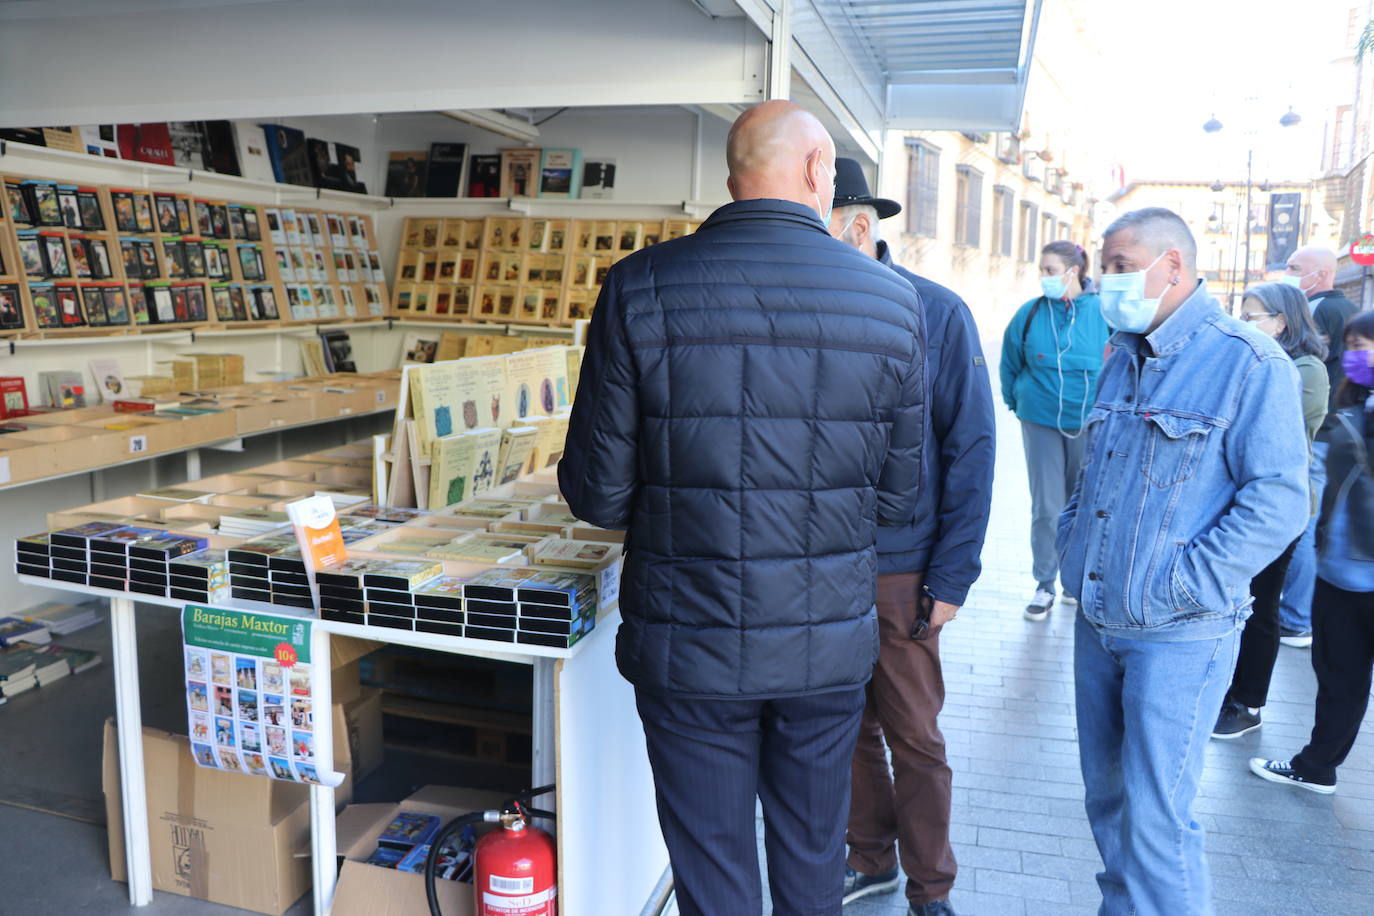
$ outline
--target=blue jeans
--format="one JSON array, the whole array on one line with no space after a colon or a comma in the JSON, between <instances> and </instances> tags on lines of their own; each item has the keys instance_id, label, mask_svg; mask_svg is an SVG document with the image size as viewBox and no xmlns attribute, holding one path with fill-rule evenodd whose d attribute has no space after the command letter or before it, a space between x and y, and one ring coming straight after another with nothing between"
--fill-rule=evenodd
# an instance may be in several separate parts
<instances>
[{"instance_id":1,"label":"blue jeans","mask_svg":"<svg viewBox=\"0 0 1374 916\"><path fill-rule=\"evenodd\" d=\"M1284 584L1279 613L1281 628L1291 631L1310 631L1312 627L1312 603L1317 569L1315 535L1317 519L1314 515L1298 542L1293 554ZM1328 443L1316 441L1313 445L1313 457L1310 467L1311 482L1319 506L1326 483L1325 459Z\"/></svg>"},{"instance_id":2,"label":"blue jeans","mask_svg":"<svg viewBox=\"0 0 1374 916\"><path fill-rule=\"evenodd\" d=\"M1103 895L1099 916L1209 916L1213 913L1201 825L1192 818L1191 809L1201 776L1208 739L1232 675L1239 644L1239 629L1217 638L1180 642L1134 640L1102 634L1079 612L1075 636L1075 678L1079 745L1087 814L1105 869L1096 876Z\"/></svg>"}]
</instances>

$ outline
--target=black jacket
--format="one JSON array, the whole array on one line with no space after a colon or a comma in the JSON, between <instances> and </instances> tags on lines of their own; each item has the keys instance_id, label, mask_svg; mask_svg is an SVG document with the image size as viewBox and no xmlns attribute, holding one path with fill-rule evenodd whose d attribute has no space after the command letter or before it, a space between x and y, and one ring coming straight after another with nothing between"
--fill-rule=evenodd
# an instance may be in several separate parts
<instances>
[{"instance_id":1,"label":"black jacket","mask_svg":"<svg viewBox=\"0 0 1374 916\"><path fill-rule=\"evenodd\" d=\"M975 323L968 307L957 294L894 263L886 242L878 242L878 259L912 284L921 299L926 333L927 425L919 503L913 521L907 526L880 529L878 538L879 574L925 572L924 584L935 599L962 606L981 571L980 557L989 517L995 452L995 418L989 378Z\"/></svg>"},{"instance_id":2,"label":"black jacket","mask_svg":"<svg viewBox=\"0 0 1374 916\"><path fill-rule=\"evenodd\" d=\"M1346 322L1358 311L1357 306L1340 291L1334 289L1314 294L1309 299L1315 324L1319 332L1327 339L1328 351L1324 361L1326 366L1330 383L1330 411L1322 429L1328 431L1334 426L1335 401L1339 388L1345 377L1341 363L1344 350L1344 330Z\"/></svg>"},{"instance_id":3,"label":"black jacket","mask_svg":"<svg viewBox=\"0 0 1374 916\"><path fill-rule=\"evenodd\" d=\"M623 675L641 689L682 696L759 698L798 695L861 685L868 680L877 655L875 525L909 523L916 505L924 421L923 356L916 295L909 284L873 259L830 237L811 208L776 200L747 200L721 207L694 234L635 253L610 270L594 313L558 480L575 515L603 527L628 529L616 660Z\"/></svg>"}]
</instances>

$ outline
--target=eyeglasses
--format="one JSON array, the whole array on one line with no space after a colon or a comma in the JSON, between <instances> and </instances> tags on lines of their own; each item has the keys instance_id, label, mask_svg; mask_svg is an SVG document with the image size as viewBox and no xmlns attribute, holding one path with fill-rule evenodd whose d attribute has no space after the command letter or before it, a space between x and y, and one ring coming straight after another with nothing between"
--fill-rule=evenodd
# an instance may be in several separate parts
<instances>
[{"instance_id":1,"label":"eyeglasses","mask_svg":"<svg viewBox=\"0 0 1374 916\"><path fill-rule=\"evenodd\" d=\"M1260 312L1245 312L1240 315L1241 320L1248 323L1256 323L1266 319L1276 317L1276 313Z\"/></svg>"}]
</instances>

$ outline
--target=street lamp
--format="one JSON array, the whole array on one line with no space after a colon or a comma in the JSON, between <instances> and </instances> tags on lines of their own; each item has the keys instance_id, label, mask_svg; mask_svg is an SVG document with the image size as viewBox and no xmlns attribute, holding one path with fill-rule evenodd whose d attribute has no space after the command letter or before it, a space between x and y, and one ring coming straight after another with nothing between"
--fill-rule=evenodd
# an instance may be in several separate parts
<instances>
[{"instance_id":1,"label":"street lamp","mask_svg":"<svg viewBox=\"0 0 1374 916\"><path fill-rule=\"evenodd\" d=\"M1252 225L1251 202L1253 162L1253 145L1247 152L1247 167L1245 201L1244 256L1245 257L1242 290L1249 284L1251 257L1251 231ZM1290 107L1279 119L1280 126L1286 128L1294 126L1301 122L1301 117ZM1205 133L1215 134L1223 130L1223 124L1214 115L1201 126ZM1215 191L1221 190L1222 184L1219 180L1211 187Z\"/></svg>"}]
</instances>

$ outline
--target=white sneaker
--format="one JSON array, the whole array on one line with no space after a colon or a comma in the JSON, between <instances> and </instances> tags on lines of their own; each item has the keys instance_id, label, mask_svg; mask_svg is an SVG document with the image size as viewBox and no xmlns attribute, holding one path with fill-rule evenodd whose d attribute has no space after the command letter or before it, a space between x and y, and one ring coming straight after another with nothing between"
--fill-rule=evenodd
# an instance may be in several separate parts
<instances>
[{"instance_id":1,"label":"white sneaker","mask_svg":"<svg viewBox=\"0 0 1374 916\"><path fill-rule=\"evenodd\" d=\"M1034 621L1042 621L1048 616L1050 609L1055 601L1055 593L1042 588L1038 588L1033 597L1025 609L1024 615L1027 620Z\"/></svg>"},{"instance_id":2,"label":"white sneaker","mask_svg":"<svg viewBox=\"0 0 1374 916\"><path fill-rule=\"evenodd\" d=\"M1059 598L1060 603L1066 606L1077 606L1078 602L1077 599L1070 595L1066 594L1062 594Z\"/></svg>"}]
</instances>

